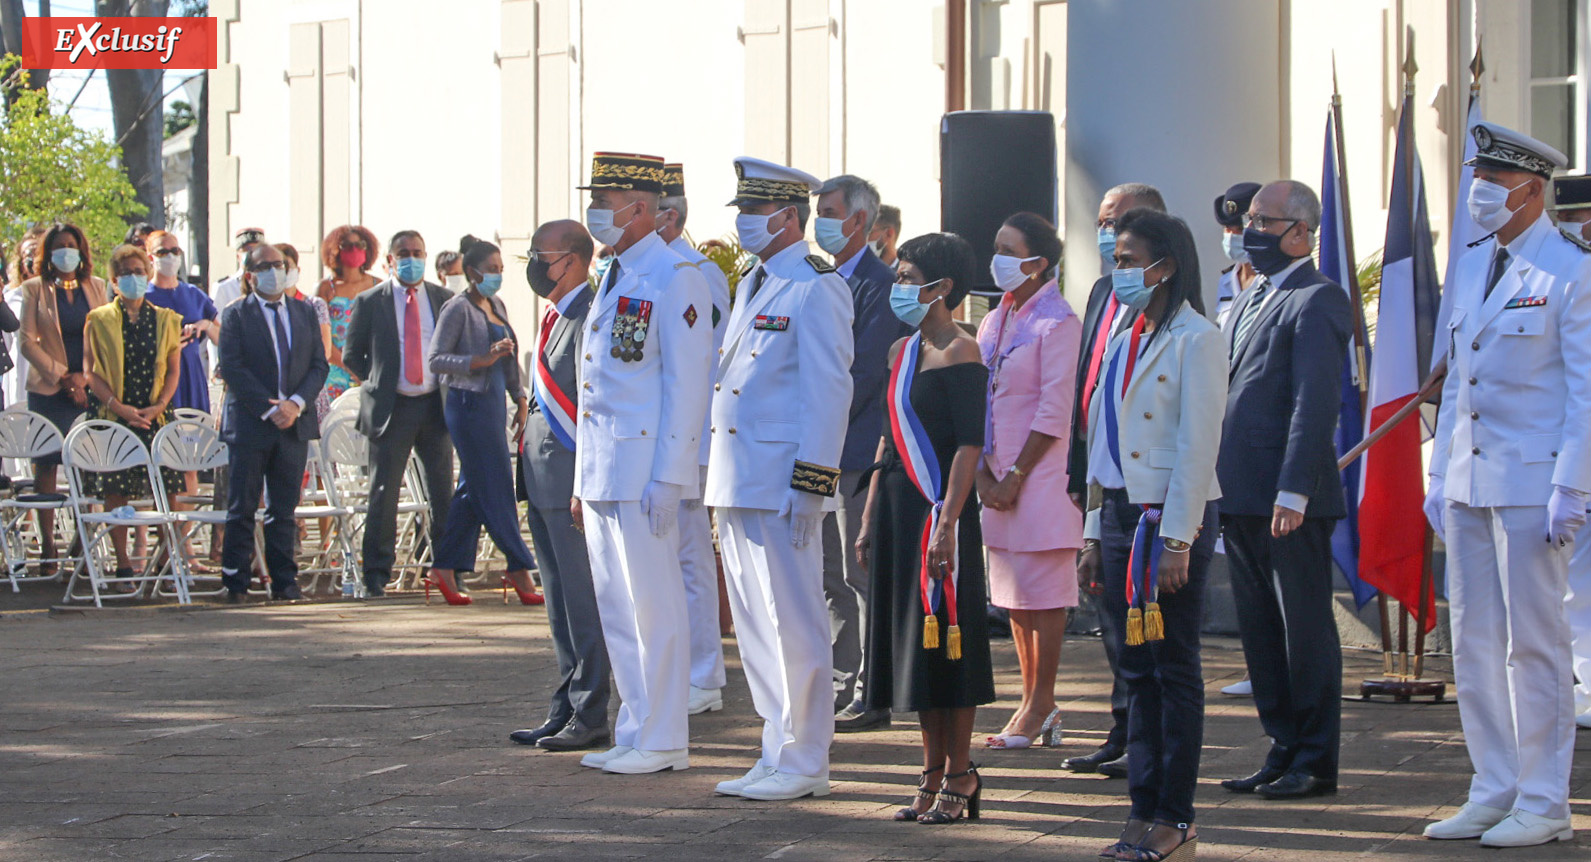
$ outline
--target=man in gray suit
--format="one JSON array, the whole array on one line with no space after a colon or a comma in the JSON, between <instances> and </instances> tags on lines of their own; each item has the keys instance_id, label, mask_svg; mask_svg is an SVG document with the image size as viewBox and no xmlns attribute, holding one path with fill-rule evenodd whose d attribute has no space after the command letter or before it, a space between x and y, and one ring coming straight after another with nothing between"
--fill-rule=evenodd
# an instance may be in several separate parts
<instances>
[{"instance_id":1,"label":"man in gray suit","mask_svg":"<svg viewBox=\"0 0 1591 862\"><path fill-rule=\"evenodd\" d=\"M579 367L584 343L585 320L594 298L586 279L594 252L593 240L580 223L562 219L542 225L533 236L526 278L547 307L538 331L532 380L532 402L520 453L524 495L529 502L527 520L547 602L546 609L561 678L545 722L538 728L513 731L511 740L559 752L595 747L610 739L607 717L610 671L586 543L571 514L575 467L574 444Z\"/></svg>"},{"instance_id":2,"label":"man in gray suit","mask_svg":"<svg viewBox=\"0 0 1591 862\"><path fill-rule=\"evenodd\" d=\"M417 231L403 230L392 236L387 261L390 278L356 297L343 350L343 362L363 382L356 428L369 438L371 475L368 515L363 536L363 571L367 595L382 596L391 576L400 490L411 453L417 453L423 467L425 489L431 505L431 541L433 548L447 519L453 480L453 448L444 422L441 390L425 359L434 326L442 305L452 296L445 288L424 281L426 254L424 240Z\"/></svg>"}]
</instances>

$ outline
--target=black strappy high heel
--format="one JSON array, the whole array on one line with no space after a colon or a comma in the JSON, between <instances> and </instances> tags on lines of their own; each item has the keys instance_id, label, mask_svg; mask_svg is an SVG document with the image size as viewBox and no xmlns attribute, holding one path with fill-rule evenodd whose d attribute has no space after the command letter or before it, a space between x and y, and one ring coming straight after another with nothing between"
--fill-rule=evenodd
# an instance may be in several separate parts
<instances>
[{"instance_id":1,"label":"black strappy high heel","mask_svg":"<svg viewBox=\"0 0 1591 862\"><path fill-rule=\"evenodd\" d=\"M1128 862L1194 862L1197 853L1198 835L1188 835L1193 824L1185 823L1174 824L1157 821L1155 825L1145 836L1144 841L1154 832L1154 828L1164 827L1177 830L1181 833L1182 841L1167 851L1161 851L1148 848L1142 843L1119 854L1116 858Z\"/></svg>"},{"instance_id":2,"label":"black strappy high heel","mask_svg":"<svg viewBox=\"0 0 1591 862\"><path fill-rule=\"evenodd\" d=\"M936 806L918 817L918 823L935 825L946 824L964 820L977 820L980 816L981 795L983 783L977 771L977 764L970 764L968 769L962 773L946 775L945 782L938 794ZM949 782L971 774L976 780L976 786L971 794L961 794L945 789ZM939 807L946 802L961 804L961 809L953 816Z\"/></svg>"},{"instance_id":3,"label":"black strappy high heel","mask_svg":"<svg viewBox=\"0 0 1591 862\"><path fill-rule=\"evenodd\" d=\"M1145 821L1129 818L1118 840L1099 853L1099 858L1115 860L1121 858L1121 854L1133 851L1149 832L1154 824L1150 821ZM1143 828L1141 833L1134 839L1126 838L1134 824L1141 824Z\"/></svg>"},{"instance_id":4,"label":"black strappy high heel","mask_svg":"<svg viewBox=\"0 0 1591 862\"><path fill-rule=\"evenodd\" d=\"M941 765L931 769L923 770L920 774L920 780L916 793L916 798L932 802L936 799L937 792L926 789L928 776L941 771L945 768ZM923 812L919 812L913 807L914 803L898 810L895 814L893 819L897 821L916 821Z\"/></svg>"}]
</instances>

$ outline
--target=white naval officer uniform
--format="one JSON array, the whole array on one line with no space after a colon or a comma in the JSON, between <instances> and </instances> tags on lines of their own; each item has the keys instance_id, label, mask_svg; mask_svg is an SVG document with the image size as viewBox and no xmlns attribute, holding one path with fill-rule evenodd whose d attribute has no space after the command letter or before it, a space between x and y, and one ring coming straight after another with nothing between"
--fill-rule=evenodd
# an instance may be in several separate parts
<instances>
[{"instance_id":1,"label":"white naval officer uniform","mask_svg":"<svg viewBox=\"0 0 1591 862\"><path fill-rule=\"evenodd\" d=\"M757 268L742 278L726 332L712 405L710 462L705 502L717 510L730 601L743 664L758 715L764 720L761 766L785 774L812 778L827 777L833 729L832 650L827 607L822 586L821 530L815 528L804 547L793 547L790 517L779 515L798 477L805 482L817 471L836 481L851 399L853 300L846 283L801 240L758 265L768 273L753 297Z\"/></svg>"},{"instance_id":2,"label":"white naval officer uniform","mask_svg":"<svg viewBox=\"0 0 1591 862\"><path fill-rule=\"evenodd\" d=\"M1584 294L1591 279L1591 259L1565 240L1543 215L1506 248L1512 259L1488 299L1483 296L1498 244L1488 242L1465 255L1449 288L1453 308L1437 346L1448 351L1448 366L1430 470L1433 480L1442 482L1446 500L1444 520L1454 647L1454 668L1462 725L1474 770L1468 801L1498 809L1517 809L1558 821L1570 817L1567 799L1575 729L1570 688L1570 634L1564 607L1567 567L1573 548L1547 542L1548 502L1555 486L1591 492L1591 297Z\"/></svg>"},{"instance_id":3,"label":"white naval officer uniform","mask_svg":"<svg viewBox=\"0 0 1591 862\"><path fill-rule=\"evenodd\" d=\"M699 498L682 502L679 513L681 567L684 576L690 631L690 685L696 689L717 690L727 685L719 617L718 566L713 544L711 514ZM731 302L727 277L720 268L681 236L668 243L668 247L686 261L694 264L705 278L710 291L711 310L701 310L701 322L711 325L712 347L709 356L712 372L716 376L718 355L728 323ZM704 415L699 458L704 483L710 455L710 415Z\"/></svg>"},{"instance_id":4,"label":"white naval officer uniform","mask_svg":"<svg viewBox=\"0 0 1591 862\"><path fill-rule=\"evenodd\" d=\"M677 751L688 746L689 637L684 582L679 566L679 533L675 525L655 537L640 502L649 481L682 485L685 498L697 495L699 436L709 400L711 332L708 288L697 268L682 260L654 232L618 255L619 275L615 283L610 272L588 314L579 393L574 494L583 502L590 560L615 687L621 699L614 734L614 745L652 751ZM650 303L641 359L631 362L612 355L615 327L625 328L621 307L634 314L638 303Z\"/></svg>"}]
</instances>

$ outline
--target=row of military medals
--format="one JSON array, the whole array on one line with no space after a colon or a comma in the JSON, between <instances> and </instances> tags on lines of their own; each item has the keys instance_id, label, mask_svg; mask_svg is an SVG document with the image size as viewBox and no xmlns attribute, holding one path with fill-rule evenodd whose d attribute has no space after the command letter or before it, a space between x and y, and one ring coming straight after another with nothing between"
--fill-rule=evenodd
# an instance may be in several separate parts
<instances>
[{"instance_id":1,"label":"row of military medals","mask_svg":"<svg viewBox=\"0 0 1591 862\"><path fill-rule=\"evenodd\" d=\"M621 297L618 301L616 313L612 329L610 355L626 362L639 361L643 356L644 343L648 332L652 302Z\"/></svg>"}]
</instances>

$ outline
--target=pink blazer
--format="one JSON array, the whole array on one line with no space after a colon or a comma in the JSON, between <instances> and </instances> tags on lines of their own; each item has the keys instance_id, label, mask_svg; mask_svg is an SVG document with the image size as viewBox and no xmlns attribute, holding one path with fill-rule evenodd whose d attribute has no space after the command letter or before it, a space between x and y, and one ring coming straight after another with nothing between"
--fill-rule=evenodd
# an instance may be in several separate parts
<instances>
[{"instance_id":1,"label":"pink blazer","mask_svg":"<svg viewBox=\"0 0 1591 862\"><path fill-rule=\"evenodd\" d=\"M991 372L984 460L997 479L1006 477L1033 430L1055 437L1056 441L1030 473L1013 511L1000 512L985 508L982 513L983 538L987 546L1010 551L1029 552L1081 547L1083 540L1083 515L1067 494L1067 459L1082 325L1052 280L1012 315L1012 299L1008 294L983 321L977 334L984 360Z\"/></svg>"}]
</instances>

